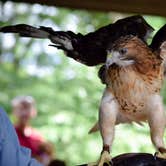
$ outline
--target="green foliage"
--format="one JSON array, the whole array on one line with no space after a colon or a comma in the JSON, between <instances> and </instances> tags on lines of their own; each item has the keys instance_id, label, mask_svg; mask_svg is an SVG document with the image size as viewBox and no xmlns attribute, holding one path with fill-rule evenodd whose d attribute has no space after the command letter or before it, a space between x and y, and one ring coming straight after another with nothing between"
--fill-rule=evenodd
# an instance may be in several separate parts
<instances>
[{"instance_id":1,"label":"green foliage","mask_svg":"<svg viewBox=\"0 0 166 166\"><path fill-rule=\"evenodd\" d=\"M104 86L100 82L97 76L97 72L98 68L87 67L65 57L62 52L48 46L48 42L44 40L23 39L15 36L0 34L0 102L13 120L10 103L12 98L18 95L32 95L36 100L38 112L38 117L31 122L47 139L54 143L57 157L66 160L69 166L84 163L88 161L95 161L100 153L102 144L99 132L88 136L88 131L97 120L98 114L98 107ZM38 26L39 25L53 26L57 30L72 30L76 32L86 33L102 26L110 23L123 16L123 15L115 13L105 13L82 11L36 5L15 4L8 2L4 4L0 4L3 11L0 16L0 26L4 25L20 23L25 23ZM112 152L113 155L129 152L154 152L150 139L147 126L144 127L136 125L121 125L117 127L115 139ZM145 16L149 23L153 25L157 29L165 22L165 18L157 17ZM166 104L166 99L165 90L163 90L164 101Z\"/></svg>"}]
</instances>

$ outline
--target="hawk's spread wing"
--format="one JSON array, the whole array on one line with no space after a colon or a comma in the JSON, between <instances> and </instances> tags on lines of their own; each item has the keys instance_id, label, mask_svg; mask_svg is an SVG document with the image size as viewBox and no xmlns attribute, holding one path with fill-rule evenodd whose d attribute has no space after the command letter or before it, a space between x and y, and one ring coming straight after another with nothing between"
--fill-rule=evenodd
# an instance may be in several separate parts
<instances>
[{"instance_id":1,"label":"hawk's spread wing","mask_svg":"<svg viewBox=\"0 0 166 166\"><path fill-rule=\"evenodd\" d=\"M160 28L155 35L152 40L151 44L149 46L152 50L152 51L156 53L156 57L157 56L163 59L164 61L164 74L166 77L166 24Z\"/></svg>"},{"instance_id":2,"label":"hawk's spread wing","mask_svg":"<svg viewBox=\"0 0 166 166\"><path fill-rule=\"evenodd\" d=\"M160 49L160 47L163 43L164 42L166 41L166 24L160 28L153 38L151 44L148 46L154 51L156 51Z\"/></svg>"},{"instance_id":3,"label":"hawk's spread wing","mask_svg":"<svg viewBox=\"0 0 166 166\"><path fill-rule=\"evenodd\" d=\"M103 27L94 32L88 33L87 35L77 34L74 33L70 31L55 31L51 28L47 27L41 27L37 28L24 24L2 27L0 28L0 32L9 33L18 33L21 35L19 36L38 38L47 38L51 40L53 44L52 46L54 46L65 51L67 56L72 58L79 62L80 62L88 66L94 66L103 63L105 63L107 54L107 48L109 44L109 48L119 37L129 35L133 35L138 37L144 41L146 42L147 37L153 30L153 28L146 22L142 16L136 15L137 16L126 17L128 18L121 19L114 23Z\"/></svg>"}]
</instances>

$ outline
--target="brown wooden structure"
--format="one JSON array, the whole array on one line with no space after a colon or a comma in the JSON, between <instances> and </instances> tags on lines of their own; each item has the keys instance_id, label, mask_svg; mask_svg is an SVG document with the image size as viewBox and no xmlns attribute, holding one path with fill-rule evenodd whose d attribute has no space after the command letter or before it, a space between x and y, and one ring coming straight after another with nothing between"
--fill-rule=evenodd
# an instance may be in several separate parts
<instances>
[{"instance_id":1,"label":"brown wooden structure","mask_svg":"<svg viewBox=\"0 0 166 166\"><path fill-rule=\"evenodd\" d=\"M36 3L45 5L61 7L65 7L79 9L97 10L100 11L113 11L125 13L132 13L145 14L158 15L166 17L166 0L13 0L13 2L22 2L34 4ZM0 1L5 2L8 0L0 0Z\"/></svg>"}]
</instances>

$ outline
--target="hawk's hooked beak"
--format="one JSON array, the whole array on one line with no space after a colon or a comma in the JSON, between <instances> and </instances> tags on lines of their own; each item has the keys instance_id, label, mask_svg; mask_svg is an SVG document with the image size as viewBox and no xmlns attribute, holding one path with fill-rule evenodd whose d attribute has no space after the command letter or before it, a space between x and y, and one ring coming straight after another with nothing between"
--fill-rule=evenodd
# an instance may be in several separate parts
<instances>
[{"instance_id":1,"label":"hawk's hooked beak","mask_svg":"<svg viewBox=\"0 0 166 166\"><path fill-rule=\"evenodd\" d=\"M107 54L106 67L106 68L110 68L108 67L117 61L116 60L114 56L113 55L113 51L108 51ZM114 51L114 53L115 53L115 52Z\"/></svg>"},{"instance_id":2,"label":"hawk's hooked beak","mask_svg":"<svg viewBox=\"0 0 166 166\"><path fill-rule=\"evenodd\" d=\"M106 68L108 68L113 64L115 64L119 66L124 67L131 65L135 63L135 60L133 58L129 57L127 57L127 56L120 53L118 52L120 51L108 51L107 56L106 64Z\"/></svg>"},{"instance_id":3,"label":"hawk's hooked beak","mask_svg":"<svg viewBox=\"0 0 166 166\"><path fill-rule=\"evenodd\" d=\"M109 50L107 54L107 59L110 58L112 58L112 51L110 52Z\"/></svg>"}]
</instances>

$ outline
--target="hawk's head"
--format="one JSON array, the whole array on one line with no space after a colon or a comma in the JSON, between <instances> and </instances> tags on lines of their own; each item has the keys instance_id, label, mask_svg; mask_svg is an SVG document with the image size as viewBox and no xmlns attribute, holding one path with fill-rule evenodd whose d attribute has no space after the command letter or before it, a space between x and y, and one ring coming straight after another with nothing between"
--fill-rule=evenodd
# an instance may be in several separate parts
<instances>
[{"instance_id":1,"label":"hawk's head","mask_svg":"<svg viewBox=\"0 0 166 166\"><path fill-rule=\"evenodd\" d=\"M131 35L123 37L122 37L115 42L112 47L107 49L107 53L108 53L107 57L106 66L108 67L114 64L117 66L121 67L125 67L129 66L134 65L134 64L139 62L146 58L147 55L152 54L152 53L145 43L143 41L136 37Z\"/></svg>"}]
</instances>

